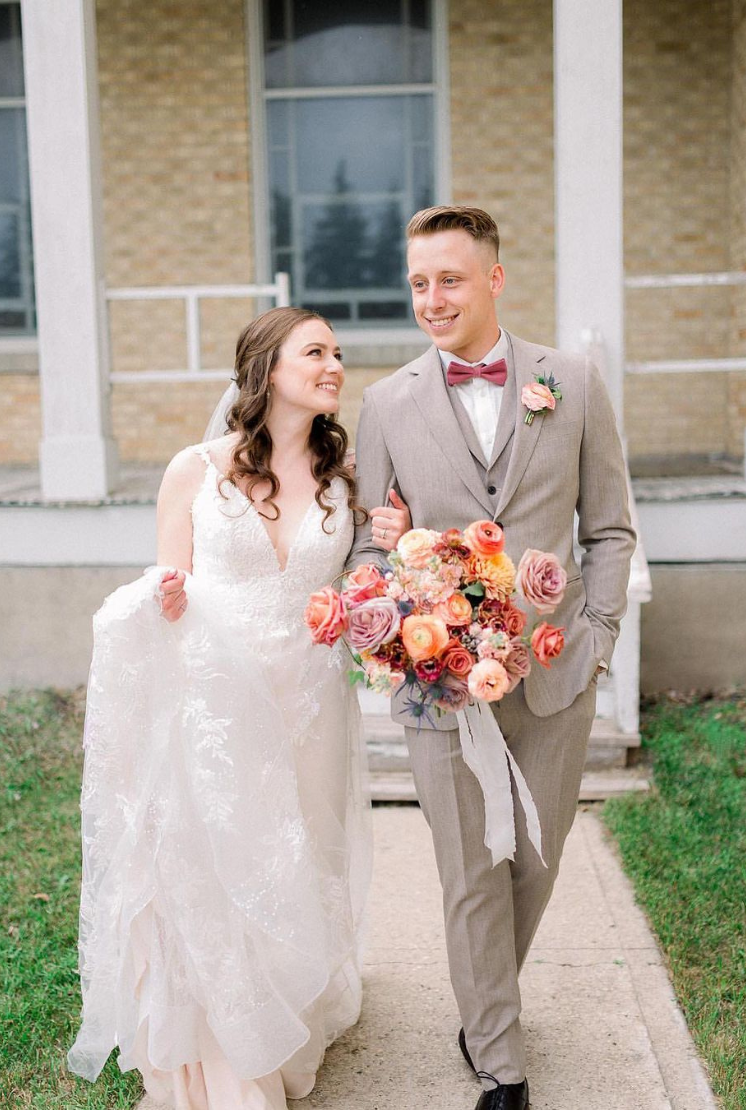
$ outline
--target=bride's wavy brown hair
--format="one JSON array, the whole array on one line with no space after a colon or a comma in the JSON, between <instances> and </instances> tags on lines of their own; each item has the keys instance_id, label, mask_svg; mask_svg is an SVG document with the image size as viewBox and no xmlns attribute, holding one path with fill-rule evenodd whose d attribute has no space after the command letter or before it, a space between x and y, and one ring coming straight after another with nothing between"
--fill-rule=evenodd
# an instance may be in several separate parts
<instances>
[{"instance_id":1,"label":"bride's wavy brown hair","mask_svg":"<svg viewBox=\"0 0 746 1110\"><path fill-rule=\"evenodd\" d=\"M280 509L274 500L280 489L279 481L271 466L273 444L267 421L271 406L271 374L277 364L282 346L297 326L311 320L319 320L331 328L331 324L318 313L301 308L281 307L263 313L244 328L237 340L234 377L240 393L227 418L228 430L240 433L225 478L236 486L246 479L248 498L258 483L266 481L271 489L262 502L274 511L274 520L280 517ZM355 481L345 459L348 448L347 432L332 414L318 414L313 421L308 441L312 457L312 473L317 482L315 500L324 513L322 528L336 509L325 497L332 480L340 476L347 486L348 504L358 520L368 516L355 501Z\"/></svg>"}]
</instances>

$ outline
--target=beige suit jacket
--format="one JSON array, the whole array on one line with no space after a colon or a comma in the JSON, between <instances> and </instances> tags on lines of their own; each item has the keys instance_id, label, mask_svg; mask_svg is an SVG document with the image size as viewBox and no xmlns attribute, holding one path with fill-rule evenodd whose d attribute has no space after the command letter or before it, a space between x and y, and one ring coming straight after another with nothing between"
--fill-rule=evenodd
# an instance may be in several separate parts
<instances>
[{"instance_id":1,"label":"beige suit jacket","mask_svg":"<svg viewBox=\"0 0 746 1110\"><path fill-rule=\"evenodd\" d=\"M364 506L383 504L392 485L409 505L414 527L437 529L464 528L475 519L498 519L505 531L507 552L516 564L527 547L556 553L569 576L565 599L552 616L544 619L565 629L565 650L548 671L535 663L525 682L526 701L533 714L546 717L570 705L588 685L601 658L609 662L625 608L629 566L636 540L628 512L626 470L611 403L596 367L586 358L531 344L509 334L513 363L505 388L492 458L485 461L458 408L449 397L436 347L365 391L357 436L356 459L359 499ZM536 415L531 425L524 424L526 410L520 402L521 387L552 372L563 394L554 411ZM369 522L358 528L348 565L381 560L381 550L372 544ZM454 715L445 714L434 719L436 729L456 728ZM579 567L574 554L574 515L578 514L578 539L583 552ZM400 698L395 699L394 715L411 725Z\"/></svg>"}]
</instances>

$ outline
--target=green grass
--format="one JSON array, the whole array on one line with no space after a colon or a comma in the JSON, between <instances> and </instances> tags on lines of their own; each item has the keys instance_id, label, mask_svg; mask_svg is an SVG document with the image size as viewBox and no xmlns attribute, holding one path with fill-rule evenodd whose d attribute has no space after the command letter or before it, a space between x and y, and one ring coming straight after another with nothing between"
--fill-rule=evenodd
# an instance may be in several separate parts
<instances>
[{"instance_id":1,"label":"green grass","mask_svg":"<svg viewBox=\"0 0 746 1110\"><path fill-rule=\"evenodd\" d=\"M624 864L666 954L676 993L724 1110L746 1110L746 698L693 704L661 703L644 713L643 736L653 764L654 788L648 796L629 796L606 803L603 816L619 842Z\"/></svg>"},{"instance_id":2,"label":"green grass","mask_svg":"<svg viewBox=\"0 0 746 1110\"><path fill-rule=\"evenodd\" d=\"M137 1074L121 1075L112 1056L95 1086L67 1073L65 1055L76 1034L80 1010L76 947L80 865L79 812L82 716L80 695L62 695L51 691L0 698L0 1107L72 1110L104 1110L134 1107L143 1093Z\"/></svg>"}]
</instances>

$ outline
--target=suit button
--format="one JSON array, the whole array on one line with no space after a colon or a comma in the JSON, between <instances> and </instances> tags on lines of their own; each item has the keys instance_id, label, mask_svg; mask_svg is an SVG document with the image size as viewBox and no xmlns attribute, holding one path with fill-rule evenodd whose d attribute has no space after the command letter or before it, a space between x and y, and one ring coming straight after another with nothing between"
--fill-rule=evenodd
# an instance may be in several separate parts
<instances>
[{"instance_id":1,"label":"suit button","mask_svg":"<svg viewBox=\"0 0 746 1110\"><path fill-rule=\"evenodd\" d=\"M487 492L492 496L496 494L497 490L496 486L490 484L487 488Z\"/></svg>"}]
</instances>

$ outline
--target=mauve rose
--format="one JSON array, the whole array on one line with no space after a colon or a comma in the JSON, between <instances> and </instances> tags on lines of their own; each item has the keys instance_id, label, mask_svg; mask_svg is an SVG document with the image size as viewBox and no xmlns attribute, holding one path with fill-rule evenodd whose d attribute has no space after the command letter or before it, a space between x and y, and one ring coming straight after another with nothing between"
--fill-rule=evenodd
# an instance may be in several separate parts
<instances>
[{"instance_id":1,"label":"mauve rose","mask_svg":"<svg viewBox=\"0 0 746 1110\"><path fill-rule=\"evenodd\" d=\"M434 704L443 711L455 713L463 709L469 703L470 697L467 682L446 671L439 681L440 695L435 699Z\"/></svg>"},{"instance_id":2,"label":"mauve rose","mask_svg":"<svg viewBox=\"0 0 746 1110\"><path fill-rule=\"evenodd\" d=\"M362 564L347 576L343 595L346 602L350 608L377 596L381 596L385 582L379 568L374 564Z\"/></svg>"},{"instance_id":3,"label":"mauve rose","mask_svg":"<svg viewBox=\"0 0 746 1110\"><path fill-rule=\"evenodd\" d=\"M476 663L469 674L468 683L469 693L474 697L488 702L500 700L508 690L510 683L510 679L504 666L495 659L486 659Z\"/></svg>"},{"instance_id":4,"label":"mauve rose","mask_svg":"<svg viewBox=\"0 0 746 1110\"><path fill-rule=\"evenodd\" d=\"M346 638L351 647L358 651L375 651L382 645L394 639L400 628L401 620L397 604L392 599L384 597L376 597L363 602L349 612Z\"/></svg>"},{"instance_id":5,"label":"mauve rose","mask_svg":"<svg viewBox=\"0 0 746 1110\"><path fill-rule=\"evenodd\" d=\"M304 612L304 620L309 629L314 643L322 643L330 646L334 644L346 627L347 621L347 615L343 599L331 586L313 593Z\"/></svg>"},{"instance_id":6,"label":"mauve rose","mask_svg":"<svg viewBox=\"0 0 746 1110\"><path fill-rule=\"evenodd\" d=\"M474 659L471 653L455 638L451 638L443 653L442 658L444 668L456 676L466 678L474 663Z\"/></svg>"},{"instance_id":7,"label":"mauve rose","mask_svg":"<svg viewBox=\"0 0 746 1110\"><path fill-rule=\"evenodd\" d=\"M541 622L534 630L531 637L531 645L537 661L548 670L550 666L549 660L557 657L561 652L564 646L564 628L557 628L545 622Z\"/></svg>"},{"instance_id":8,"label":"mauve rose","mask_svg":"<svg viewBox=\"0 0 746 1110\"><path fill-rule=\"evenodd\" d=\"M510 679L509 693L515 689L519 682L529 674L531 669L531 658L528 646L520 640L515 640L512 645L512 649L509 655L501 661Z\"/></svg>"},{"instance_id":9,"label":"mauve rose","mask_svg":"<svg viewBox=\"0 0 746 1110\"><path fill-rule=\"evenodd\" d=\"M481 556L490 556L500 554L504 548L504 536L502 527L493 521L481 520L472 523L464 530L464 542L474 554Z\"/></svg>"},{"instance_id":10,"label":"mauve rose","mask_svg":"<svg viewBox=\"0 0 746 1110\"><path fill-rule=\"evenodd\" d=\"M556 406L556 400L551 391L546 385L537 382L524 386L521 393L521 401L530 411L539 412L545 409L554 410Z\"/></svg>"},{"instance_id":11,"label":"mauve rose","mask_svg":"<svg viewBox=\"0 0 746 1110\"><path fill-rule=\"evenodd\" d=\"M532 549L526 549L519 562L517 576L517 586L525 600L541 614L552 613L562 601L567 581L567 575L555 555Z\"/></svg>"}]
</instances>

